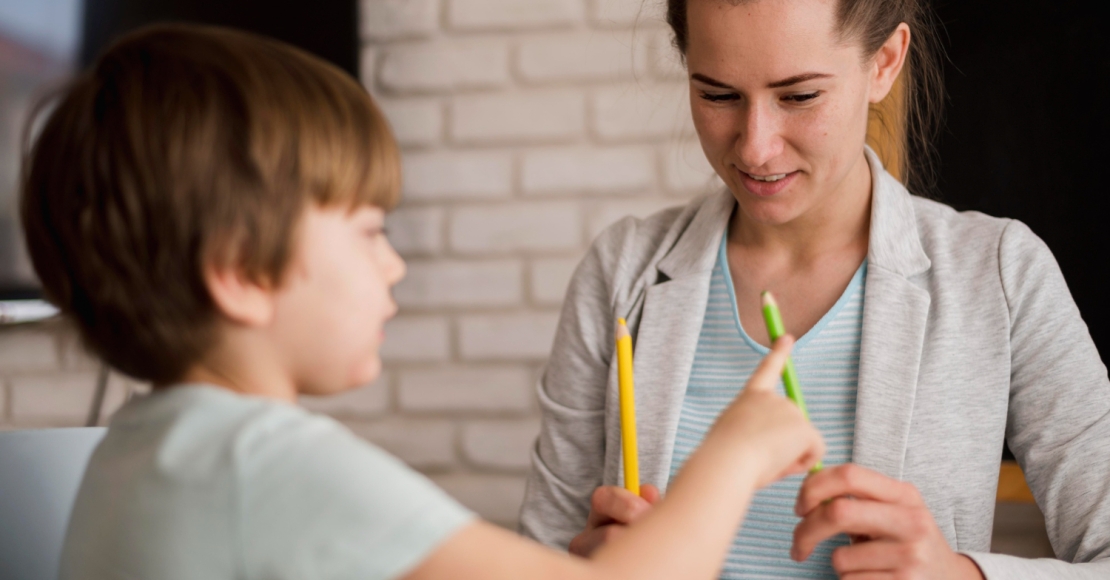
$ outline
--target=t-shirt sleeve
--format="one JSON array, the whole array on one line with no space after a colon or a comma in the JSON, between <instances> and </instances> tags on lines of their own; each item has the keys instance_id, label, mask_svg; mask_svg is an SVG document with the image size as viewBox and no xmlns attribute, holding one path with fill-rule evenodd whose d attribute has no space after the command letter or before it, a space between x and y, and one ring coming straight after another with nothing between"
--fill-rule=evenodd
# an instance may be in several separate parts
<instances>
[{"instance_id":1,"label":"t-shirt sleeve","mask_svg":"<svg viewBox=\"0 0 1110 580\"><path fill-rule=\"evenodd\" d=\"M401 577L422 562L443 542L475 517L426 478L384 451L358 438L343 426L327 418L303 413L293 413L283 418L272 420L240 438L233 463L237 465L239 538L244 570L240 576L252 579L376 580Z\"/></svg>"}]
</instances>

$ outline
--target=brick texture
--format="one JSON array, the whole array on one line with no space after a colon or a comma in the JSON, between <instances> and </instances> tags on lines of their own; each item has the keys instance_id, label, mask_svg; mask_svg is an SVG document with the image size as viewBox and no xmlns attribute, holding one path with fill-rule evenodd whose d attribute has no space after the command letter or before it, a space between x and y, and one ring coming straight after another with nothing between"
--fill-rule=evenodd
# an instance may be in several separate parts
<instances>
[{"instance_id":1,"label":"brick texture","mask_svg":"<svg viewBox=\"0 0 1110 580\"><path fill-rule=\"evenodd\" d=\"M514 306L523 300L522 279L522 268L519 260L493 260L471 261L443 260L411 260L408 264L407 276L395 288L396 299L401 307L430 308L441 306Z\"/></svg>"},{"instance_id":2,"label":"brick texture","mask_svg":"<svg viewBox=\"0 0 1110 580\"><path fill-rule=\"evenodd\" d=\"M484 199L509 197L512 191L513 161L510 152L453 150L447 151L414 152L403 158L404 193L406 201L435 201L464 198L475 198Z\"/></svg>"},{"instance_id":3,"label":"brick texture","mask_svg":"<svg viewBox=\"0 0 1110 580\"><path fill-rule=\"evenodd\" d=\"M549 351L566 285L593 237L614 220L679 204L715 185L690 123L685 73L671 46L659 0L360 0L362 45L361 81L378 101L402 148L403 202L387 219L390 240L408 263L408 278L393 291L402 310L386 327L383 377L371 385L331 398L304 397L301 404L316 412L331 414L365 438L426 473L467 506L494 522L514 526L538 421L535 382ZM0 329L0 429L81 424L88 410L98 364L62 326L50 324ZM116 407L133 385L114 375L107 410Z\"/></svg>"},{"instance_id":4,"label":"brick texture","mask_svg":"<svg viewBox=\"0 0 1110 580\"><path fill-rule=\"evenodd\" d=\"M429 43L410 43L394 47L385 51L377 77L385 90L397 92L444 92L455 89L491 88L505 85L508 80L508 47L504 41L464 39Z\"/></svg>"},{"instance_id":5,"label":"brick texture","mask_svg":"<svg viewBox=\"0 0 1110 580\"><path fill-rule=\"evenodd\" d=\"M496 29L511 30L550 26L571 25L581 20L584 13L583 0L448 0L450 26L459 29L476 29L487 30Z\"/></svg>"},{"instance_id":6,"label":"brick texture","mask_svg":"<svg viewBox=\"0 0 1110 580\"><path fill-rule=\"evenodd\" d=\"M555 91L457 96L452 106L450 132L453 140L460 143L476 143L551 142L567 141L583 135L585 130L585 99L579 91L559 90Z\"/></svg>"},{"instance_id":7,"label":"brick texture","mask_svg":"<svg viewBox=\"0 0 1110 580\"><path fill-rule=\"evenodd\" d=\"M469 254L501 254L516 251L564 251L576 249L581 243L581 226L582 216L576 204L569 202L536 202L494 206L470 206L458 209L451 218L449 239L451 247L457 252Z\"/></svg>"},{"instance_id":8,"label":"brick texture","mask_svg":"<svg viewBox=\"0 0 1110 580\"><path fill-rule=\"evenodd\" d=\"M519 359L543 360L549 352L554 336L558 318L556 313L531 313L472 315L462 317L459 322L459 345L461 357L468 360L508 360Z\"/></svg>"},{"instance_id":9,"label":"brick texture","mask_svg":"<svg viewBox=\"0 0 1110 580\"><path fill-rule=\"evenodd\" d=\"M649 147L636 146L632 147L568 147L552 149L540 149L525 153L522 166L522 190L527 195L562 194L638 192L650 189L656 182L657 171L654 151Z\"/></svg>"},{"instance_id":10,"label":"brick texture","mask_svg":"<svg viewBox=\"0 0 1110 580\"><path fill-rule=\"evenodd\" d=\"M530 455L540 428L539 421L534 419L505 421L478 421L467 424L464 428L462 436L462 444L463 452L467 460L480 467L526 472L529 466Z\"/></svg>"},{"instance_id":11,"label":"brick texture","mask_svg":"<svg viewBox=\"0 0 1110 580\"><path fill-rule=\"evenodd\" d=\"M377 41L414 36L418 37L432 34L438 27L440 0L362 0L360 4L362 37L371 41Z\"/></svg>"},{"instance_id":12,"label":"brick texture","mask_svg":"<svg viewBox=\"0 0 1110 580\"><path fill-rule=\"evenodd\" d=\"M498 366L494 367L457 367L412 369L401 372L399 388L399 405L402 410L410 412L446 412L459 411L482 412L526 412L532 408L532 382L533 374L529 368L524 366Z\"/></svg>"}]
</instances>

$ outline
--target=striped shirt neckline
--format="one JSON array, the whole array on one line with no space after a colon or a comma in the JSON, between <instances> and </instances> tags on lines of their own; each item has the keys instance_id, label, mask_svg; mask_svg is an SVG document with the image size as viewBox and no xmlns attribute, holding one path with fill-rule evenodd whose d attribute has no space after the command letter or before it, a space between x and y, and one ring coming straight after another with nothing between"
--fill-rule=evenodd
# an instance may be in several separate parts
<instances>
[{"instance_id":1,"label":"striped shirt neckline","mask_svg":"<svg viewBox=\"0 0 1110 580\"><path fill-rule=\"evenodd\" d=\"M733 400L768 349L752 340L740 323L733 284L728 268L726 238L722 237L717 262L712 273L709 297L677 429L671 469L672 479L701 440L722 410ZM824 460L827 466L850 462L854 436L856 392L867 262L862 263L836 304L795 345L793 356L812 421L825 438L828 449ZM802 478L799 474L776 483L757 492L723 566L721 579L837 578L829 562L833 549L848 542L843 535L823 543L807 561L800 564L789 559L793 530L798 521L792 510ZM783 392L781 380L776 389Z\"/></svg>"}]
</instances>

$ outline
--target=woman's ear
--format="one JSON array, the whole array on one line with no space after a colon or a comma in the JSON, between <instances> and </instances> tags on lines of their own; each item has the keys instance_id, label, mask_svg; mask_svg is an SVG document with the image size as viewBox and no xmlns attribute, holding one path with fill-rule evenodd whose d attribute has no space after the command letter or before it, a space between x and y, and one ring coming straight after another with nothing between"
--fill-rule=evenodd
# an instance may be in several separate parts
<instances>
[{"instance_id":1,"label":"woman's ear","mask_svg":"<svg viewBox=\"0 0 1110 580\"><path fill-rule=\"evenodd\" d=\"M231 322L244 326L259 327L268 325L272 319L275 307L274 290L270 285L251 280L238 266L228 264L221 266L210 265L204 268L204 280L210 294L220 314Z\"/></svg>"},{"instance_id":2,"label":"woman's ear","mask_svg":"<svg viewBox=\"0 0 1110 580\"><path fill-rule=\"evenodd\" d=\"M879 49L873 58L871 84L869 98L869 102L873 104L880 102L888 95L903 67L907 56L911 39L911 33L907 23L901 23L887 40Z\"/></svg>"}]
</instances>

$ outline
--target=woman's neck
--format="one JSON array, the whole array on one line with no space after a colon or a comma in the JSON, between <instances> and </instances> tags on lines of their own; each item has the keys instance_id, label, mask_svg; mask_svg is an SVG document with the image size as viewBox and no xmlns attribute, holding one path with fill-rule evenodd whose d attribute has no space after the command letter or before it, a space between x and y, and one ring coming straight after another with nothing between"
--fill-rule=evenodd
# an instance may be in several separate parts
<instances>
[{"instance_id":1,"label":"woman's neck","mask_svg":"<svg viewBox=\"0 0 1110 580\"><path fill-rule=\"evenodd\" d=\"M730 244L755 252L779 254L796 263L805 263L831 251L835 252L845 248L866 247L869 236L872 182L870 166L862 152L853 167L834 191L819 196L822 200L791 221L780 224L761 223L747 217L739 206L730 219L728 239Z\"/></svg>"}]
</instances>

